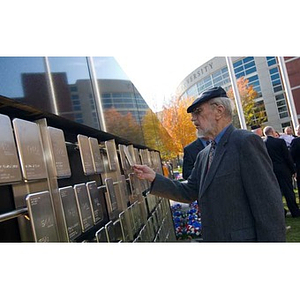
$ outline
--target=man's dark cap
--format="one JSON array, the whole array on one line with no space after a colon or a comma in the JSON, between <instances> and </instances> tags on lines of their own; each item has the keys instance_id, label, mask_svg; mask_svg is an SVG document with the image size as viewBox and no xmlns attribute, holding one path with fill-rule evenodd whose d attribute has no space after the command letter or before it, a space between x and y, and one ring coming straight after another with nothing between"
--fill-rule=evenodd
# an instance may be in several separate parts
<instances>
[{"instance_id":1,"label":"man's dark cap","mask_svg":"<svg viewBox=\"0 0 300 300\"><path fill-rule=\"evenodd\" d=\"M261 126L259 125L252 125L251 128L251 130L255 130L259 128L261 128Z\"/></svg>"},{"instance_id":2,"label":"man's dark cap","mask_svg":"<svg viewBox=\"0 0 300 300\"><path fill-rule=\"evenodd\" d=\"M225 91L222 87L212 87L214 88L210 88L202 92L195 100L187 109L187 113L189 113L193 112L196 107L205 102L211 99L219 97L228 97Z\"/></svg>"}]
</instances>

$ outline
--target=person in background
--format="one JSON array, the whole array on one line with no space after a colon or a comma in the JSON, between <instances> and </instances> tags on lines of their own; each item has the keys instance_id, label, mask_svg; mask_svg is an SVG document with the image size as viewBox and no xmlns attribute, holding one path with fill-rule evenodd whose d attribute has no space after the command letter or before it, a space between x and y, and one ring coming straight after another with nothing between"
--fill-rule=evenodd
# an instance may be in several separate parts
<instances>
[{"instance_id":1,"label":"person in background","mask_svg":"<svg viewBox=\"0 0 300 300\"><path fill-rule=\"evenodd\" d=\"M275 136L276 138L280 138L280 133L277 131L275 131Z\"/></svg>"},{"instance_id":2,"label":"person in background","mask_svg":"<svg viewBox=\"0 0 300 300\"><path fill-rule=\"evenodd\" d=\"M245 130L235 128L232 124L232 102L222 87L215 87L204 91L188 108L187 112L191 114L195 127L201 129L206 137L212 142L198 154L193 170L187 181L182 182L166 178L160 174L156 173L146 165L135 165L133 169L137 177L141 180L147 180L151 182L150 193L181 202L190 203L197 199L201 213L203 241L228 242L246 241L279 242L285 241L285 235L286 231L282 198L279 186L272 168L272 163L262 139L257 135Z\"/></svg>"},{"instance_id":3,"label":"person in background","mask_svg":"<svg viewBox=\"0 0 300 300\"><path fill-rule=\"evenodd\" d=\"M290 126L286 126L288 127L285 127L284 132L280 137L280 138L284 139L288 148L289 150L291 145L292 140L297 136L293 135L293 133L292 128Z\"/></svg>"},{"instance_id":4,"label":"person in background","mask_svg":"<svg viewBox=\"0 0 300 300\"><path fill-rule=\"evenodd\" d=\"M296 167L296 182L298 193L298 197L300 197L300 138L299 136L295 138L294 138L291 143L290 152L294 163ZM300 134L300 128L299 124L296 128L296 131L297 135Z\"/></svg>"},{"instance_id":5,"label":"person in background","mask_svg":"<svg viewBox=\"0 0 300 300\"><path fill-rule=\"evenodd\" d=\"M198 153L202 150L209 144L209 140L207 138L203 137L202 133L198 130L197 133L198 137L196 140L184 147L183 165L182 170L182 175L183 179L187 179L190 175L194 166Z\"/></svg>"},{"instance_id":6,"label":"person in background","mask_svg":"<svg viewBox=\"0 0 300 300\"><path fill-rule=\"evenodd\" d=\"M261 137L263 136L263 134L262 129L260 125L255 125L251 126L251 132L255 133L256 134Z\"/></svg>"},{"instance_id":7,"label":"person in background","mask_svg":"<svg viewBox=\"0 0 300 300\"><path fill-rule=\"evenodd\" d=\"M293 160L284 140L275 138L275 132L274 127L268 126L264 128L264 134L266 138L264 141L266 145L269 155L273 163L273 169L277 179L283 196L285 197L288 208L290 210L292 217L300 217L300 211L298 206L297 206L295 194L293 188L293 176L296 172Z\"/></svg>"}]
</instances>

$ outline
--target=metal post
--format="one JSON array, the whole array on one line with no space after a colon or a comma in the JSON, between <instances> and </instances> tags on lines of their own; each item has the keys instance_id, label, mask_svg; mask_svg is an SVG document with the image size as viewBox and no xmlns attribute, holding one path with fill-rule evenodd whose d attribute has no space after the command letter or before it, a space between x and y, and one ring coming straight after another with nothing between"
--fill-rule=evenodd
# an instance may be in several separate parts
<instances>
[{"instance_id":1,"label":"metal post","mask_svg":"<svg viewBox=\"0 0 300 300\"><path fill-rule=\"evenodd\" d=\"M232 62L231 57L226 57L226 60L229 74L232 86L234 96L237 108L238 115L240 123L242 129L247 129L246 123L245 121L244 114L240 97L237 85Z\"/></svg>"},{"instance_id":2,"label":"metal post","mask_svg":"<svg viewBox=\"0 0 300 300\"><path fill-rule=\"evenodd\" d=\"M283 57L278 57L279 65L281 71L282 79L284 84L284 88L286 93L288 106L289 108L291 119L294 131L295 132L296 132L296 128L298 125L298 118L297 113L295 107L293 96L291 90L288 74L286 69L286 65Z\"/></svg>"},{"instance_id":3,"label":"metal post","mask_svg":"<svg viewBox=\"0 0 300 300\"><path fill-rule=\"evenodd\" d=\"M100 94L99 89L97 78L95 71L95 69L92 57L87 57L87 59L90 71L91 77L92 86L94 91L95 98L97 110L98 113L101 130L107 132L106 126L103 109L102 107L102 103Z\"/></svg>"},{"instance_id":4,"label":"metal post","mask_svg":"<svg viewBox=\"0 0 300 300\"><path fill-rule=\"evenodd\" d=\"M50 66L49 62L48 57L44 57L44 63L46 71L45 73L46 75L47 83L48 85L51 102L51 109L53 114L59 115L58 104L57 102L55 93L52 79Z\"/></svg>"}]
</instances>

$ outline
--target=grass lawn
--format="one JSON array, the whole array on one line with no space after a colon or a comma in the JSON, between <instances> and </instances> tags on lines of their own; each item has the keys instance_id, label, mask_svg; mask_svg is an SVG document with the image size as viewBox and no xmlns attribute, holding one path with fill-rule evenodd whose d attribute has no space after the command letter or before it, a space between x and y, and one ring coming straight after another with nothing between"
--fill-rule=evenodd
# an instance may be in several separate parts
<instances>
[{"instance_id":1,"label":"grass lawn","mask_svg":"<svg viewBox=\"0 0 300 300\"><path fill-rule=\"evenodd\" d=\"M287 229L286 236L286 241L289 242L300 242L300 218L292 218L291 216L287 216L286 219L286 226L289 227L290 225L290 229Z\"/></svg>"},{"instance_id":2,"label":"grass lawn","mask_svg":"<svg viewBox=\"0 0 300 300\"><path fill-rule=\"evenodd\" d=\"M286 241L289 242L300 242L300 218L292 218L291 215L289 215L285 218L286 222L287 231L286 234ZM298 191L296 190L294 190L296 197L296 201L299 206L299 200ZM286 209L287 209L286 202L283 196L283 202Z\"/></svg>"}]
</instances>

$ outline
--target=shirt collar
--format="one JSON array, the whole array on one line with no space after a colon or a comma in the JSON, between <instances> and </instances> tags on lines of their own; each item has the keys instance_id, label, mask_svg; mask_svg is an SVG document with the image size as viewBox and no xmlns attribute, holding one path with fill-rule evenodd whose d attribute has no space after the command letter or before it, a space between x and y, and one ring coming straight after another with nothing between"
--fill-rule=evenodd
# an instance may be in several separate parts
<instances>
[{"instance_id":1,"label":"shirt collar","mask_svg":"<svg viewBox=\"0 0 300 300\"><path fill-rule=\"evenodd\" d=\"M217 145L220 141L225 132L230 125L229 125L225 127L224 127L222 131L218 134L214 140L215 140L215 141Z\"/></svg>"}]
</instances>

